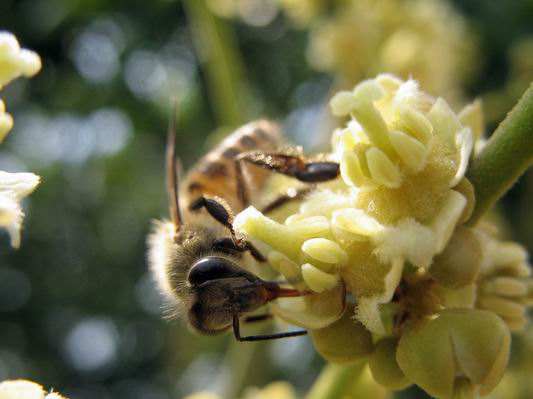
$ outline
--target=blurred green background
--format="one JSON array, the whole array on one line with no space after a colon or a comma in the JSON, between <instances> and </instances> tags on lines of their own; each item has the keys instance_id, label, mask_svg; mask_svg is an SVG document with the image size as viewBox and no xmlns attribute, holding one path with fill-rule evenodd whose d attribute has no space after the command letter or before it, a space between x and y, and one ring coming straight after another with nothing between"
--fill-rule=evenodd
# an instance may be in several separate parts
<instances>
[{"instance_id":1,"label":"blurred green background","mask_svg":"<svg viewBox=\"0 0 533 399\"><path fill-rule=\"evenodd\" d=\"M44 177L41 185L28 202L22 249L11 251L6 234L0 234L0 379L25 377L57 389L72 398L140 398L155 399L178 398L195 391L236 392L246 385L263 385L278 378L290 381L299 392L305 392L324 364L306 338L261 344L251 360L241 345L241 360L231 360L235 353L224 355L232 336L203 338L191 334L181 322L161 320L160 301L146 268L145 239L152 218L166 217L166 198L163 181L163 153L170 98L177 95L181 103L178 142L179 156L189 166L230 128L262 115L283 122L293 141L308 147L316 147L329 129L324 105L333 89L348 83L333 70L317 70L308 61L308 46L317 22L332 16L341 1L323 1L313 17L302 22L275 1L221 0L209 9L203 0L174 1L168 0L0 0L0 29L14 32L23 46L37 51L43 59L43 69L33 80L19 79L1 93L15 119L15 128L0 150L0 170L34 172ZM533 1L523 0L509 1L457 0L453 4L476 42L471 75L460 82L461 98L483 97L490 112L487 119L490 132L516 100L533 74ZM533 174L529 172L507 196L502 206L511 236L533 250L533 226L530 208L533 196ZM403 398L424 398L423 392L411 389L398 395ZM361 78L375 74L375 66L360 73ZM452 54L436 53L435 58L445 60Z\"/></svg>"}]
</instances>

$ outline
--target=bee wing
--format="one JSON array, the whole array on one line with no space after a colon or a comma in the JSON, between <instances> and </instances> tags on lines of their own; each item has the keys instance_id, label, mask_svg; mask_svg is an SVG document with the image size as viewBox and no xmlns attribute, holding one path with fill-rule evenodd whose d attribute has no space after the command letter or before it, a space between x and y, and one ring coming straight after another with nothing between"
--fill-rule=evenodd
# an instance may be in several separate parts
<instances>
[{"instance_id":1,"label":"bee wing","mask_svg":"<svg viewBox=\"0 0 533 399\"><path fill-rule=\"evenodd\" d=\"M184 208L187 212L188 205L202 195L223 198L236 213L243 208L238 195L235 165L235 158L242 153L255 150L276 151L283 141L281 130L276 123L265 120L258 120L243 126L224 139L220 144L202 158L189 172L180 188L185 204ZM267 179L273 173L254 166L244 168L245 181L248 186L248 191L252 194L259 195Z\"/></svg>"}]
</instances>

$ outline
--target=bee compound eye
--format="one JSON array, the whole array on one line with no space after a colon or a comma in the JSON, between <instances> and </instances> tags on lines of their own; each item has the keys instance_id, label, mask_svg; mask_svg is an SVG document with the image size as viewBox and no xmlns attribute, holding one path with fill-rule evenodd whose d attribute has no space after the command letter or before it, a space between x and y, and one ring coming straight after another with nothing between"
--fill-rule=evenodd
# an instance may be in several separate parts
<instances>
[{"instance_id":1,"label":"bee compound eye","mask_svg":"<svg viewBox=\"0 0 533 399\"><path fill-rule=\"evenodd\" d=\"M194 264L189 273L188 278L189 283L193 285L199 285L207 281L238 276L239 274L235 267L227 259L216 257L205 257Z\"/></svg>"}]
</instances>

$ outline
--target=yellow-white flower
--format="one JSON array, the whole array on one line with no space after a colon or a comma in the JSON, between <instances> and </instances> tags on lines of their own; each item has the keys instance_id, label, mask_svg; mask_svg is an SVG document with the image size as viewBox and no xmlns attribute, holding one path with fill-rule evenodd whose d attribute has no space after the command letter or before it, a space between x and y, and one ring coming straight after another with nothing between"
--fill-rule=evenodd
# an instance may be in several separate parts
<instances>
[{"instance_id":1,"label":"yellow-white flower","mask_svg":"<svg viewBox=\"0 0 533 399\"><path fill-rule=\"evenodd\" d=\"M41 60L37 54L27 49L21 49L16 37L10 33L0 31L0 90L10 82L18 77L23 76L29 77L35 75L41 68ZM0 99L0 144L11 129L13 125L13 118L6 112L4 103Z\"/></svg>"},{"instance_id":2,"label":"yellow-white flower","mask_svg":"<svg viewBox=\"0 0 533 399\"><path fill-rule=\"evenodd\" d=\"M41 385L27 380L13 380L0 383L0 399L66 399L54 392L46 393Z\"/></svg>"},{"instance_id":3,"label":"yellow-white flower","mask_svg":"<svg viewBox=\"0 0 533 399\"><path fill-rule=\"evenodd\" d=\"M18 77L23 76L30 77L36 74L41 68L41 61L39 57L35 52L21 48L15 36L8 32L0 32L0 89L10 82Z\"/></svg>"},{"instance_id":4,"label":"yellow-white flower","mask_svg":"<svg viewBox=\"0 0 533 399\"><path fill-rule=\"evenodd\" d=\"M384 74L358 84L352 91L343 91L332 97L331 106L334 115L350 118L345 126L334 132L330 157L340 163L341 178L318 189L301 202L299 211L280 223L265 216L254 208L249 208L236 216L234 226L240 231L269 245L275 252L269 256L272 265L293 285L320 294L337 288L340 280L357 299L356 316L371 332L384 334L386 329L380 313L381 305L390 302L400 281L405 262L426 271L435 256L444 250L456 226L468 216L472 201L468 183L464 175L473 150L476 107L472 106L460 116L452 111L444 99L434 98L423 92L413 80L403 81L392 75Z\"/></svg>"},{"instance_id":5,"label":"yellow-white flower","mask_svg":"<svg viewBox=\"0 0 533 399\"><path fill-rule=\"evenodd\" d=\"M20 247L20 232L24 215L21 204L22 199L32 193L39 183L40 177L32 173L9 173L0 171L0 227L6 229L10 236L12 246L16 248Z\"/></svg>"},{"instance_id":6,"label":"yellow-white flower","mask_svg":"<svg viewBox=\"0 0 533 399\"><path fill-rule=\"evenodd\" d=\"M316 21L311 27L308 57L312 67L332 73L345 85L351 85L364 78L383 71L389 71L405 78L411 76L420 81L429 92L449 96L460 97L461 83L468 79L474 68L476 60L475 42L463 18L448 2L440 0L346 0L329 9L334 10Z\"/></svg>"},{"instance_id":7,"label":"yellow-white flower","mask_svg":"<svg viewBox=\"0 0 533 399\"><path fill-rule=\"evenodd\" d=\"M12 246L16 248L20 247L20 231L24 215L21 205L21 200L35 190L40 180L39 176L31 173L8 173L0 170L0 228L6 229L10 236ZM41 61L38 55L30 50L22 49L14 35L7 32L0 32L0 89L14 79L20 76L33 76L41 69ZM5 110L4 102L0 99L0 144L13 126L13 119Z\"/></svg>"},{"instance_id":8,"label":"yellow-white flower","mask_svg":"<svg viewBox=\"0 0 533 399\"><path fill-rule=\"evenodd\" d=\"M5 106L4 102L0 99L0 144L12 128L13 126L13 119L11 115L6 112Z\"/></svg>"}]
</instances>

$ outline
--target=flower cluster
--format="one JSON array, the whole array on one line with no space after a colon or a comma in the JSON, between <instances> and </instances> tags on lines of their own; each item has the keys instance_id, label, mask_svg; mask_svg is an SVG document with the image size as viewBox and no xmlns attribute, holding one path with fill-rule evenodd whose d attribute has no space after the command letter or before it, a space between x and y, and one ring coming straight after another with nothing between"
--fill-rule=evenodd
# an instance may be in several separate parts
<instances>
[{"instance_id":1,"label":"flower cluster","mask_svg":"<svg viewBox=\"0 0 533 399\"><path fill-rule=\"evenodd\" d=\"M461 16L446 2L437 0L354 0L345 2L337 8L333 15L320 21L312 28L310 45L308 55L311 65L320 70L331 72L340 77L348 84L352 84L361 79L384 70L392 72L404 77L412 76L418 80L431 92L449 95L456 94L461 83L469 76L475 62L474 52L475 46L473 38Z\"/></svg>"},{"instance_id":2,"label":"flower cluster","mask_svg":"<svg viewBox=\"0 0 533 399\"><path fill-rule=\"evenodd\" d=\"M11 245L16 248L20 246L20 231L24 214L21 205L21 200L32 192L39 183L40 177L31 173L8 173L0 170L0 227L7 230L11 238ZM34 52L21 48L17 40L12 34L5 32L0 32L0 89L16 78L22 76L33 76L41 69L41 63L39 56ZM13 126L13 118L6 112L4 102L0 99L0 144Z\"/></svg>"},{"instance_id":3,"label":"flower cluster","mask_svg":"<svg viewBox=\"0 0 533 399\"><path fill-rule=\"evenodd\" d=\"M55 392L46 393L41 385L27 380L12 380L10 381L5 381L0 383L0 398L3 399L65 399L64 397Z\"/></svg>"},{"instance_id":4,"label":"flower cluster","mask_svg":"<svg viewBox=\"0 0 533 399\"><path fill-rule=\"evenodd\" d=\"M316 348L327 360L343 363L367 358L375 380L391 389L400 389L415 383L437 399L491 392L502 376L509 356L510 330L522 329L527 322L526 307L532 303L533 289L526 252L517 244L500 241L485 225L466 227L475 203L474 190L465 175L471 157L482 144L483 126L480 103L471 104L457 115L443 98L434 98L423 92L413 80L403 81L391 75L385 74L358 84L352 91L340 92L331 101L333 114L349 118L345 126L334 131L329 159L340 162L341 178L321 185L301 202L295 213L270 218L251 206L236 216L234 224L236 229L267 245L269 262L289 283L301 290L312 291L312 295L280 301L272 306L273 312L282 319L310 330Z\"/></svg>"}]
</instances>

